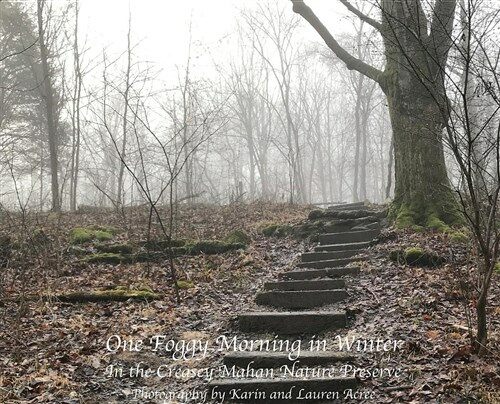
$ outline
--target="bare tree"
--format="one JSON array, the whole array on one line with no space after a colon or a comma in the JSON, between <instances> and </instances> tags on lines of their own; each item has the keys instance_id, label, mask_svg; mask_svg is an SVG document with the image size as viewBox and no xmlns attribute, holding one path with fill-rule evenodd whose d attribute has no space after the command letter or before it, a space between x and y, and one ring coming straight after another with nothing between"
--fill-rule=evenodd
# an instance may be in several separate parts
<instances>
[{"instance_id":1,"label":"bare tree","mask_svg":"<svg viewBox=\"0 0 500 404\"><path fill-rule=\"evenodd\" d=\"M56 212L61 211L61 202L59 190L59 138L57 130L57 126L56 101L54 95L53 82L52 84L53 77L51 69L49 65L49 50L47 46L47 25L45 20L44 9L46 5L45 0L37 0L37 18L39 39L40 57L42 71L41 86L40 86L42 98L44 102L46 119L50 161L51 182L52 204L52 210ZM50 7L47 12L50 14Z\"/></svg>"},{"instance_id":2,"label":"bare tree","mask_svg":"<svg viewBox=\"0 0 500 404\"><path fill-rule=\"evenodd\" d=\"M72 97L72 108L71 112L72 130L71 164L70 171L70 210L75 211L77 207L77 194L80 165L81 135L81 97L82 93L83 77L81 65L81 58L79 44L79 3L78 0L75 3L75 15L73 37L74 80L74 85Z\"/></svg>"},{"instance_id":3,"label":"bare tree","mask_svg":"<svg viewBox=\"0 0 500 404\"><path fill-rule=\"evenodd\" d=\"M290 166L290 178L291 186L290 202L305 202L307 199L302 157L301 151L299 127L300 123L294 110L299 103L294 103L292 88L292 75L294 65L298 56L298 51L293 45L293 36L298 26L299 20L287 18L283 8L282 10L277 3L273 5L267 4L267 6L259 5L258 13L246 13L245 19L249 28L255 35L255 49L267 64L278 87L278 91L281 101L280 109L274 108L286 136L287 156ZM267 54L265 42L266 38L271 43L277 60Z\"/></svg>"}]
</instances>

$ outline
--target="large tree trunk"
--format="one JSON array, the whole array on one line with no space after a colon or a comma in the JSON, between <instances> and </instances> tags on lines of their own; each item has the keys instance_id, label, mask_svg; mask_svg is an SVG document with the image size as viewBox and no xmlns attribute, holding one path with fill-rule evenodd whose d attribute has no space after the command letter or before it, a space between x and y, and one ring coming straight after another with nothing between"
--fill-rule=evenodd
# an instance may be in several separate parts
<instances>
[{"instance_id":1,"label":"large tree trunk","mask_svg":"<svg viewBox=\"0 0 500 404\"><path fill-rule=\"evenodd\" d=\"M392 0L380 0L381 22L360 11L347 0L339 0L348 10L378 31L383 38L386 61L385 69L381 70L352 55L341 46L311 9L303 0L291 0L294 11L308 21L338 58L343 61L349 70L355 70L378 83L387 96L394 139L395 167L395 196L392 212L397 224L403 227L418 225L438 227L453 223L459 219L458 206L449 186L442 143L442 131L446 121L447 101L444 85L444 78L449 51L452 45L452 34L456 0L436 0L432 7L431 20L427 15L420 1L397 2Z\"/></svg>"},{"instance_id":2,"label":"large tree trunk","mask_svg":"<svg viewBox=\"0 0 500 404\"><path fill-rule=\"evenodd\" d=\"M393 213L399 225L404 227L416 224L433 227L440 225L440 220L450 224L457 220L457 213L446 170L442 139L442 133L444 125L443 117L437 105L424 90L416 86L403 87L395 85L389 87L392 91L386 91L393 134L394 144L395 182Z\"/></svg>"}]
</instances>

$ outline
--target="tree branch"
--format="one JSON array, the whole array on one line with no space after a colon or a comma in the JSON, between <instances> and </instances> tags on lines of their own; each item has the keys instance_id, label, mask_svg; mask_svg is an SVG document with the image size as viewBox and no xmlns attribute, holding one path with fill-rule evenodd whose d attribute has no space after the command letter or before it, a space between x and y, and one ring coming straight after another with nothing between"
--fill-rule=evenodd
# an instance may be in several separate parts
<instances>
[{"instance_id":1,"label":"tree branch","mask_svg":"<svg viewBox=\"0 0 500 404\"><path fill-rule=\"evenodd\" d=\"M327 46L331 49L338 58L343 61L349 70L355 70L364 75L379 83L382 76L383 72L359 59L356 58L347 52L335 39L324 25L314 13L310 7L305 4L303 0L291 0L293 4L293 11L303 17L319 34L325 42Z\"/></svg>"},{"instance_id":2,"label":"tree branch","mask_svg":"<svg viewBox=\"0 0 500 404\"><path fill-rule=\"evenodd\" d=\"M363 21L370 25L379 31L383 30L382 29L382 24L374 19L368 16L352 5L349 1L345 0L340 0L341 3L351 12Z\"/></svg>"}]
</instances>

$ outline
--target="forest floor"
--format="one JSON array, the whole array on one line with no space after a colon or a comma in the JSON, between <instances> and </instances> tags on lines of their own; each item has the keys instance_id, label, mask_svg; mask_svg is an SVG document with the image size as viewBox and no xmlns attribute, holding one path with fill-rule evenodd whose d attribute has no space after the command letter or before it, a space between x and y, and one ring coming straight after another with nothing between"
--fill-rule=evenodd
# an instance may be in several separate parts
<instances>
[{"instance_id":1,"label":"forest floor","mask_svg":"<svg viewBox=\"0 0 500 404\"><path fill-rule=\"evenodd\" d=\"M287 238L265 237L259 231L265 223L294 224L306 220L310 207L292 207L285 205L254 204L223 207L200 206L179 211L177 237L191 239L222 239L233 230L242 230L253 238L247 248L214 255L203 254L175 259L185 287L180 292L182 301L177 305L166 265L162 262L105 264L82 262L69 245L69 229L80 226L111 226L119 230L111 242L126 242L144 239L148 220L148 211L139 209L116 215L106 212L3 218L2 232L18 240L35 240L42 229L45 241L25 258L13 257L11 267L0 270L0 403L58 403L162 402L134 399L134 389L181 391L197 388L203 392L204 378L187 375L171 379L156 376L147 378L109 377L107 371L109 364L132 365L140 362L153 369L166 362L166 356L144 351L111 353L106 350L106 342L111 335L138 340L160 334L172 340L213 340L221 335L233 336L238 334L233 320L240 311L255 309L254 296L264 282L275 279L278 273L292 269L300 254L310 247L307 242ZM500 274L494 275L489 304L490 338L489 352L483 357L474 356L469 350L468 307L464 302L459 280L471 275L469 258L465 245L451 244L446 235L434 233L415 233L386 229L379 243L371 247L371 259L363 264L361 275L348 281L349 299L334 306L348 308L351 319L345 334L405 340L405 349L389 356L373 353L364 354L359 365L368 368L393 366L401 369L403 377L395 378L365 378L363 386L376 391L377 399L357 402L375 403L426 402L457 403L500 403ZM142 285L162 296L157 300L70 304L49 297L63 292L99 289L118 285L130 288ZM435 268L410 267L389 260L389 251L412 246L425 247L447 258L447 262ZM200 361L186 360L182 365L193 368L218 366L223 355L218 353ZM318 336L327 340L339 332ZM158 223L153 223L153 234L158 235Z\"/></svg>"}]
</instances>

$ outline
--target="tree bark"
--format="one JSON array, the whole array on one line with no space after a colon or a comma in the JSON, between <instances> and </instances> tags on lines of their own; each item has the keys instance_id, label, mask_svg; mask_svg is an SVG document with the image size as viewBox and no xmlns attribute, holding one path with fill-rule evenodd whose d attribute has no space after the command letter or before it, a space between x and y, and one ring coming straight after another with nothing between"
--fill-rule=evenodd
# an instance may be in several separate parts
<instances>
[{"instance_id":1,"label":"tree bark","mask_svg":"<svg viewBox=\"0 0 500 404\"><path fill-rule=\"evenodd\" d=\"M395 187L394 208L402 221L408 224L417 224L428 225L430 221L437 218L447 223L453 223L457 218L457 213L454 206L454 197L450 188L445 164L442 137L444 123L438 107L421 89L416 88L402 91L398 89L393 92L386 92L388 100L394 143Z\"/></svg>"},{"instance_id":2,"label":"tree bark","mask_svg":"<svg viewBox=\"0 0 500 404\"><path fill-rule=\"evenodd\" d=\"M49 56L46 40L46 34L44 26L43 11L45 2L42 0L37 0L37 17L39 38L40 54L43 75L41 88L45 109L48 138L50 163L51 179L52 211L57 212L61 211L61 204L59 192L58 167L59 166L58 155L58 139L55 108L54 93L50 68L48 60Z\"/></svg>"}]
</instances>

